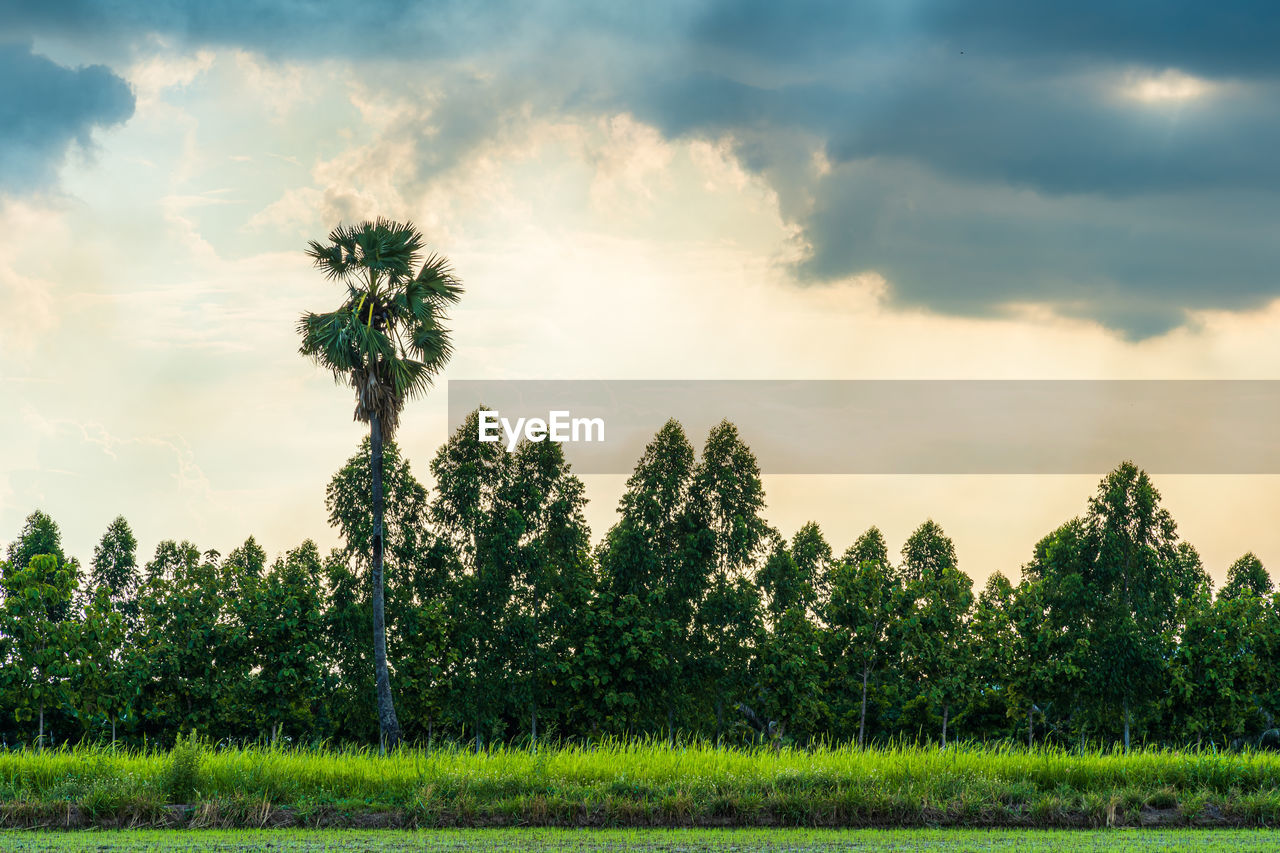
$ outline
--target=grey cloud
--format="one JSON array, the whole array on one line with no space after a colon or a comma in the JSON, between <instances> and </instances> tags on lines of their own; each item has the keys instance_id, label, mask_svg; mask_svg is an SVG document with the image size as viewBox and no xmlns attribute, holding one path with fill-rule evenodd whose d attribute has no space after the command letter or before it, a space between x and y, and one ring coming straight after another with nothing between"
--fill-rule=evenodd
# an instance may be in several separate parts
<instances>
[{"instance_id":1,"label":"grey cloud","mask_svg":"<svg viewBox=\"0 0 1280 853\"><path fill-rule=\"evenodd\" d=\"M1280 213L1267 193L1211 192L1120 199L1047 196L1006 186L953 181L906 162L872 158L839 165L818 185L810 209L797 214L815 251L797 270L805 280L826 280L862 270L877 270L890 281L897 302L960 315L995 314L1011 303L1042 303L1056 307L1061 313L1095 319L1136 338L1162 333L1185 322L1187 309L1251 310L1276 297L1276 270L1280 268L1280 243L1269 237L1280 228Z\"/></svg>"},{"instance_id":2,"label":"grey cloud","mask_svg":"<svg viewBox=\"0 0 1280 853\"><path fill-rule=\"evenodd\" d=\"M513 116L629 110L673 137L732 136L744 164L775 186L787 218L801 225L814 253L796 270L798 281L829 280L870 269L884 273L898 302L956 314L991 314L1012 303L1042 302L1141 338L1182 323L1189 308L1250 309L1280 295L1274 234L1280 222L1280 108L1280 12L1267 2L1219 5L1181 0L1052 4L997 0L886 0L872 3L709 0L694 4L461 3L376 0L358 5L292 0L236 0L215 4L75 0L70 9L0 1L15 31L108 44L159 32L192 43L234 43L272 55L341 56L380 63L438 83L439 103L402 131L421 140L418 182L453 166L471 149L509 128ZM1142 105L1119 97L1113 88L1131 74L1156 74L1172 68L1221 84L1216 94L1181 105ZM834 167L823 175L809 167L813 152L824 152Z\"/></svg>"},{"instance_id":3,"label":"grey cloud","mask_svg":"<svg viewBox=\"0 0 1280 853\"><path fill-rule=\"evenodd\" d=\"M1001 55L1024 58L1133 63L1150 66L1177 66L1195 73L1216 76L1275 76L1280 70L1280 54L1274 47L1280 40L1280 17L1270 0L1235 0L1229 3L1207 3L1200 0L1126 0L1122 2L1033 3L1022 0L947 0L938 4L928 23L931 31L979 52L989 49Z\"/></svg>"},{"instance_id":4,"label":"grey cloud","mask_svg":"<svg viewBox=\"0 0 1280 853\"><path fill-rule=\"evenodd\" d=\"M1236 12L1185 3L1067 4L909 2L868 6L811 2L770 5L759 14L743 14L738 3L712 5L669 70L630 91L625 102L672 135L732 134L745 164L766 176L779 192L785 216L801 225L814 254L796 269L801 281L829 280L872 269L886 275L894 301L960 315L996 314L1010 304L1036 302L1104 323L1134 338L1157 334L1185 322L1188 309L1254 309L1280 295L1280 252L1274 235L1280 223L1280 81L1275 80L1280 14L1263 4L1241 5ZM1141 104L1117 91L1127 81L1170 69L1203 76L1216 87L1209 96L1182 104ZM821 175L796 163L796 135L804 135L833 162L832 171Z\"/></svg>"},{"instance_id":5,"label":"grey cloud","mask_svg":"<svg viewBox=\"0 0 1280 853\"><path fill-rule=\"evenodd\" d=\"M53 183L56 172L72 143L89 147L93 128L116 125L127 120L134 111L134 97L128 85L104 66L67 68L33 52L27 43L0 42L0 192L23 192L45 188Z\"/></svg>"}]
</instances>

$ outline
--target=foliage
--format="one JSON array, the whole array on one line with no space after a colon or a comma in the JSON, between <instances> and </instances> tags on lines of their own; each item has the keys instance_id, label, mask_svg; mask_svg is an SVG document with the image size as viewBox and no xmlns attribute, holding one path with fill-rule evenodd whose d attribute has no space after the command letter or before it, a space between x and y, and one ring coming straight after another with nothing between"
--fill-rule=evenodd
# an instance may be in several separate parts
<instances>
[{"instance_id":1,"label":"foliage","mask_svg":"<svg viewBox=\"0 0 1280 853\"><path fill-rule=\"evenodd\" d=\"M41 510L35 509L27 518L17 539L8 546L7 561L11 569L18 570L26 568L35 557L42 555L52 555L60 567L67 561L61 545L61 533L58 526L49 515Z\"/></svg>"},{"instance_id":2,"label":"foliage","mask_svg":"<svg viewBox=\"0 0 1280 853\"><path fill-rule=\"evenodd\" d=\"M582 485L555 443L524 442L513 451L477 439L474 413L434 456L428 490L393 442L383 447L387 662L406 740L484 750L501 744L594 743L613 737L779 748L846 742L870 749L901 740L952 744L958 739L1060 748L1187 744L1238 751L1272 743L1280 716L1280 599L1256 556L1239 560L1216 597L1195 549L1181 540L1149 477L1127 462L1107 475L1081 515L1036 542L1018 581L992 574L978 592L956 563L956 549L939 524L927 520L907 538L895 563L882 533L873 526L838 557L816 523L806 523L788 540L765 524L763 490L754 458L730 424L718 424L696 451L677 422L666 423L647 447L620 500L618 522L593 550ZM325 503L342 544L325 555L311 541L273 558L252 536L223 556L189 542L162 541L134 581L106 582L128 559L128 524L117 519L97 551L90 590L80 591L77 565L59 551L58 525L39 511L28 518L0 571L0 744L35 746L86 740L128 746L172 743L180 731L223 743L364 744L379 742L379 722L368 710L377 685L370 629L373 600L373 463L370 439L332 478Z\"/></svg>"},{"instance_id":3,"label":"foliage","mask_svg":"<svg viewBox=\"0 0 1280 853\"><path fill-rule=\"evenodd\" d=\"M829 628L827 642L833 683L827 691L836 697L841 695L840 685L859 684L857 744L865 744L868 692L881 667L897 659L904 636L903 623L909 602L901 578L890 565L884 538L877 527L867 530L835 565L831 575L830 592L825 615Z\"/></svg>"},{"instance_id":4,"label":"foliage","mask_svg":"<svg viewBox=\"0 0 1280 853\"><path fill-rule=\"evenodd\" d=\"M131 617L136 616L136 591L140 582L136 556L137 541L126 519L121 515L111 522L94 552L90 580L91 588L105 590L110 601Z\"/></svg>"},{"instance_id":5,"label":"foliage","mask_svg":"<svg viewBox=\"0 0 1280 853\"><path fill-rule=\"evenodd\" d=\"M702 741L677 744L607 741L589 745L546 745L538 751L500 747L484 751L403 749L381 756L371 750L342 751L286 748L205 749L191 736L174 751L84 748L0 753L0 801L65 819L71 804L93 804L108 819L173 820L162 805L175 802L196 805L196 812L244 825L281 812L304 819L330 814L347 821L363 813L399 813L407 823L425 826L460 825L935 825L939 823L1024 826L1138 825L1157 808L1177 825L1216 820L1237 825L1269 826L1280 817L1280 756L1270 753L1136 749L1127 754L1112 751L978 747L958 742L945 749L896 744L868 748L844 747L724 749Z\"/></svg>"},{"instance_id":6,"label":"foliage","mask_svg":"<svg viewBox=\"0 0 1280 853\"><path fill-rule=\"evenodd\" d=\"M200 843L216 850L269 849L287 851L378 850L390 853L449 853L463 849L495 853L577 853L588 843L592 849L636 851L646 853L679 849L707 853L787 850L793 853L833 853L837 851L883 849L954 851L1099 851L1116 849L1117 829L859 828L723 828L655 827L597 828L584 832L581 828L517 826L504 828L360 829L201 829ZM188 830L133 829L39 835L39 850L51 853L160 853L190 850L192 841ZM1171 850L1189 846L1212 853L1266 853L1275 844L1270 834L1250 829L1145 829L1140 844L1154 850ZM0 842L0 851L37 850L36 841L19 834Z\"/></svg>"},{"instance_id":7,"label":"foliage","mask_svg":"<svg viewBox=\"0 0 1280 853\"><path fill-rule=\"evenodd\" d=\"M200 792L200 778L204 747L196 733L192 732L178 739L169 755L163 789L170 803L194 803Z\"/></svg>"},{"instance_id":8,"label":"foliage","mask_svg":"<svg viewBox=\"0 0 1280 853\"><path fill-rule=\"evenodd\" d=\"M1241 557L1229 568L1226 582L1220 594L1221 598L1230 599L1249 592L1259 598L1266 598L1273 590L1273 585L1269 575L1259 558L1250 551Z\"/></svg>"},{"instance_id":9,"label":"foliage","mask_svg":"<svg viewBox=\"0 0 1280 853\"><path fill-rule=\"evenodd\" d=\"M377 419L383 440L392 439L405 401L425 392L452 352L450 332L443 325L448 307L459 301L462 291L445 258L433 254L423 259L425 240L412 224L380 219L334 228L326 243L311 241L307 252L319 270L346 289L346 299L338 310L326 313L305 313L298 322L302 353L332 372L338 384L350 384L357 396L356 420L370 423Z\"/></svg>"}]
</instances>

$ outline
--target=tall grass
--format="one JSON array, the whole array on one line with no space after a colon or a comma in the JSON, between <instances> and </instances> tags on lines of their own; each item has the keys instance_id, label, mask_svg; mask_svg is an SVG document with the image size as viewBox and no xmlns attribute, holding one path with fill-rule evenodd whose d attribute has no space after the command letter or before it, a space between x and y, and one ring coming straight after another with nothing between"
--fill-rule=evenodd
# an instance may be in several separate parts
<instances>
[{"instance_id":1,"label":"tall grass","mask_svg":"<svg viewBox=\"0 0 1280 853\"><path fill-rule=\"evenodd\" d=\"M966 745L944 749L899 744L861 750L841 745L810 750L730 749L711 745L613 741L594 746L570 745L531 751L500 747L476 754L465 749L403 749L381 757L375 750L263 747L206 750L197 761L184 754L182 785L203 803L248 803L310 815L330 811L401 811L412 823L676 824L717 822L746 824L973 823L1096 823L1133 821L1143 809L1179 809L1189 822L1207 814L1225 815L1235 822L1262 824L1280 821L1280 753L1140 750L1128 754ZM0 752L0 804L76 805L94 815L155 812L173 801L175 757L152 749L126 750L86 746L55 750Z\"/></svg>"}]
</instances>

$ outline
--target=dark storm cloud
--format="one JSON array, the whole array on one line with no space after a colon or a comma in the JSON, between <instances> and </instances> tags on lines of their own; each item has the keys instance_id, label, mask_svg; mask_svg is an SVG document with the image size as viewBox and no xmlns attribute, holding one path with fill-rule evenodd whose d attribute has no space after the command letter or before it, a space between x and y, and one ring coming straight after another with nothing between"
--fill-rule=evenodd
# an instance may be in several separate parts
<instances>
[{"instance_id":1,"label":"dark storm cloud","mask_svg":"<svg viewBox=\"0 0 1280 853\"><path fill-rule=\"evenodd\" d=\"M1110 2L1036 3L1023 0L950 0L938 4L929 21L930 31L968 45L973 50L991 49L1004 56L1069 59L1075 61L1129 62L1152 66L1177 66L1194 73L1213 75L1275 75L1280 72L1280 54L1274 49L1280 38L1280 18L1270 0L1232 0L1216 3L1193 0L1123 0Z\"/></svg>"},{"instance_id":2,"label":"dark storm cloud","mask_svg":"<svg viewBox=\"0 0 1280 853\"><path fill-rule=\"evenodd\" d=\"M43 3L20 0L0 0L0 9L11 29L39 36L60 36L92 41L111 41L153 33L205 42L231 42L248 46L278 46L284 49L296 44L306 50L314 50L325 40L346 54L404 31L399 27L386 27L387 14L403 15L414 4L389 0L360 4L295 0L230 0L226 2L191 2L187 0L59 0Z\"/></svg>"},{"instance_id":3,"label":"dark storm cloud","mask_svg":"<svg viewBox=\"0 0 1280 853\"><path fill-rule=\"evenodd\" d=\"M949 313L978 316L1030 301L1053 305L1062 313L1095 319L1136 338L1158 333L1185 322L1187 309L1248 310L1280 296L1280 85L1280 11L1267 4L1132 3L908 2L896 3L715 4L690 28L688 42L667 71L627 94L636 111L671 134L732 134L747 165L765 175L778 191L785 216L800 225L813 253L797 270L801 280L823 281L873 269L886 276L896 301ZM1206 93L1186 101L1142 102L1125 90L1165 73L1198 77ZM796 138L808 139L831 163L825 172L799 168Z\"/></svg>"},{"instance_id":4,"label":"dark storm cloud","mask_svg":"<svg viewBox=\"0 0 1280 853\"><path fill-rule=\"evenodd\" d=\"M812 131L835 160L888 157L911 159L949 174L1025 184L1047 192L1108 194L1193 187L1280 185L1280 167L1272 153L1280 144L1280 91L1270 72L1280 69L1280 12L1256 5L1254 16L1198 13L1184 18L1184 26L1202 33L1183 33L1153 10L1186 4L1131 4L1142 11L1108 16L1117 4L1009 4L1021 13L1005 15L1001 3L907 3L884 7L838 3L760 4L759 15L736 3L715 7L693 25L680 62L626 93L654 121L674 133L769 128ZM1172 68L1221 84L1218 94L1181 105L1139 104L1119 93L1123 82ZM1178 63L1179 45L1202 42L1190 55L1196 62ZM1253 69L1257 77L1219 74ZM1045 11L1039 24L1028 8Z\"/></svg>"},{"instance_id":5,"label":"dark storm cloud","mask_svg":"<svg viewBox=\"0 0 1280 853\"><path fill-rule=\"evenodd\" d=\"M243 0L207 4L97 0L19 6L0 0L14 28L25 34L116 44L154 32L191 43L237 43L268 54L403 62L440 81L441 100L404 134L423 139L420 178L446 168L505 128L509 116L629 110L672 136L730 136L745 166L759 173L777 190L784 216L800 225L813 254L795 270L799 281L823 281L874 269L885 275L898 302L964 315L995 313L1012 304L1038 301L1141 337L1183 323L1187 308L1253 308L1278 296L1280 204L1280 12L1269 3L1213 4L1183 0L1053 3L1006 0L888 0L878 3L708 0L700 4L520 3L491 5L374 0L364 4ZM1201 79L1210 90L1184 102L1145 103L1125 95L1125 87L1170 70ZM815 151L825 156L829 169L813 168Z\"/></svg>"},{"instance_id":6,"label":"dark storm cloud","mask_svg":"<svg viewBox=\"0 0 1280 853\"><path fill-rule=\"evenodd\" d=\"M73 142L88 148L92 129L118 124L128 119L134 111L134 97L127 84L104 66L68 68L32 52L28 43L0 42L0 193L44 189L52 183L55 172Z\"/></svg>"},{"instance_id":7,"label":"dark storm cloud","mask_svg":"<svg viewBox=\"0 0 1280 853\"><path fill-rule=\"evenodd\" d=\"M820 248L801 266L800 275L820 280L856 269L875 269L892 282L898 302L971 317L999 312L1003 306L1034 303L1051 305L1062 314L1094 319L1136 338L1159 333L1181 324L1187 307L1247 310L1276 295L1276 270L1280 268L1280 219L1270 193L1201 193L1171 204L1169 196L1082 197L1065 200L1002 185L949 181L915 165L878 161L863 161L836 166L816 190L812 208L801 217L808 239Z\"/></svg>"},{"instance_id":8,"label":"dark storm cloud","mask_svg":"<svg viewBox=\"0 0 1280 853\"><path fill-rule=\"evenodd\" d=\"M786 4L764 0L710 0L691 29L691 38L699 47L761 56L764 62L792 62L807 68L869 45L936 44L975 55L1047 65L1064 62L1133 63L1150 66L1179 66L1191 72L1215 75L1273 75L1280 71L1280 56L1274 47L1280 37L1280 18L1269 0L1232 0L1218 4L1192 0L1083 0L1073 3L1039 2L1032 0L887 0L857 3L844 0L795 0Z\"/></svg>"},{"instance_id":9,"label":"dark storm cloud","mask_svg":"<svg viewBox=\"0 0 1280 853\"><path fill-rule=\"evenodd\" d=\"M9 30L30 36L73 39L112 54L151 34L194 45L227 45L255 50L274 57L399 59L426 62L469 54L520 40L525 23L537 22L540 5L507 0L479 4L465 0L208 0L54 0L44 3L27 0L0 0L0 18Z\"/></svg>"}]
</instances>

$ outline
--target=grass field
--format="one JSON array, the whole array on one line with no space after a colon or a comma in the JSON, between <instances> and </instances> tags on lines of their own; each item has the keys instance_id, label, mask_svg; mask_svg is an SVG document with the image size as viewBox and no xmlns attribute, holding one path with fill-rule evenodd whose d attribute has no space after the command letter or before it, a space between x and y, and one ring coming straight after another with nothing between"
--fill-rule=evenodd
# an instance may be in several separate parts
<instances>
[{"instance_id":1,"label":"grass field","mask_svg":"<svg viewBox=\"0 0 1280 853\"><path fill-rule=\"evenodd\" d=\"M179 753L84 748L0 753L0 825L11 827L274 827L397 828L469 826L746 826L947 826L1006 827L1209 826L1263 827L1280 825L1280 754L1149 751L1128 754L971 747L740 751L701 745L610 744L530 751L500 749L478 755L462 750L403 750L383 758L372 752L255 748Z\"/></svg>"},{"instance_id":2,"label":"grass field","mask_svg":"<svg viewBox=\"0 0 1280 853\"><path fill-rule=\"evenodd\" d=\"M750 851L793 851L799 853L858 850L909 851L1099 851L1108 850L1157 851L1195 850L1218 851L1270 851L1280 845L1280 832L1256 830L962 830L660 829L656 830L474 829L401 831L301 830L42 832L11 832L0 834L0 851L49 851L53 853L84 853L162 851L367 851L486 851L490 853L577 851L662 851L666 853L746 853Z\"/></svg>"}]
</instances>

